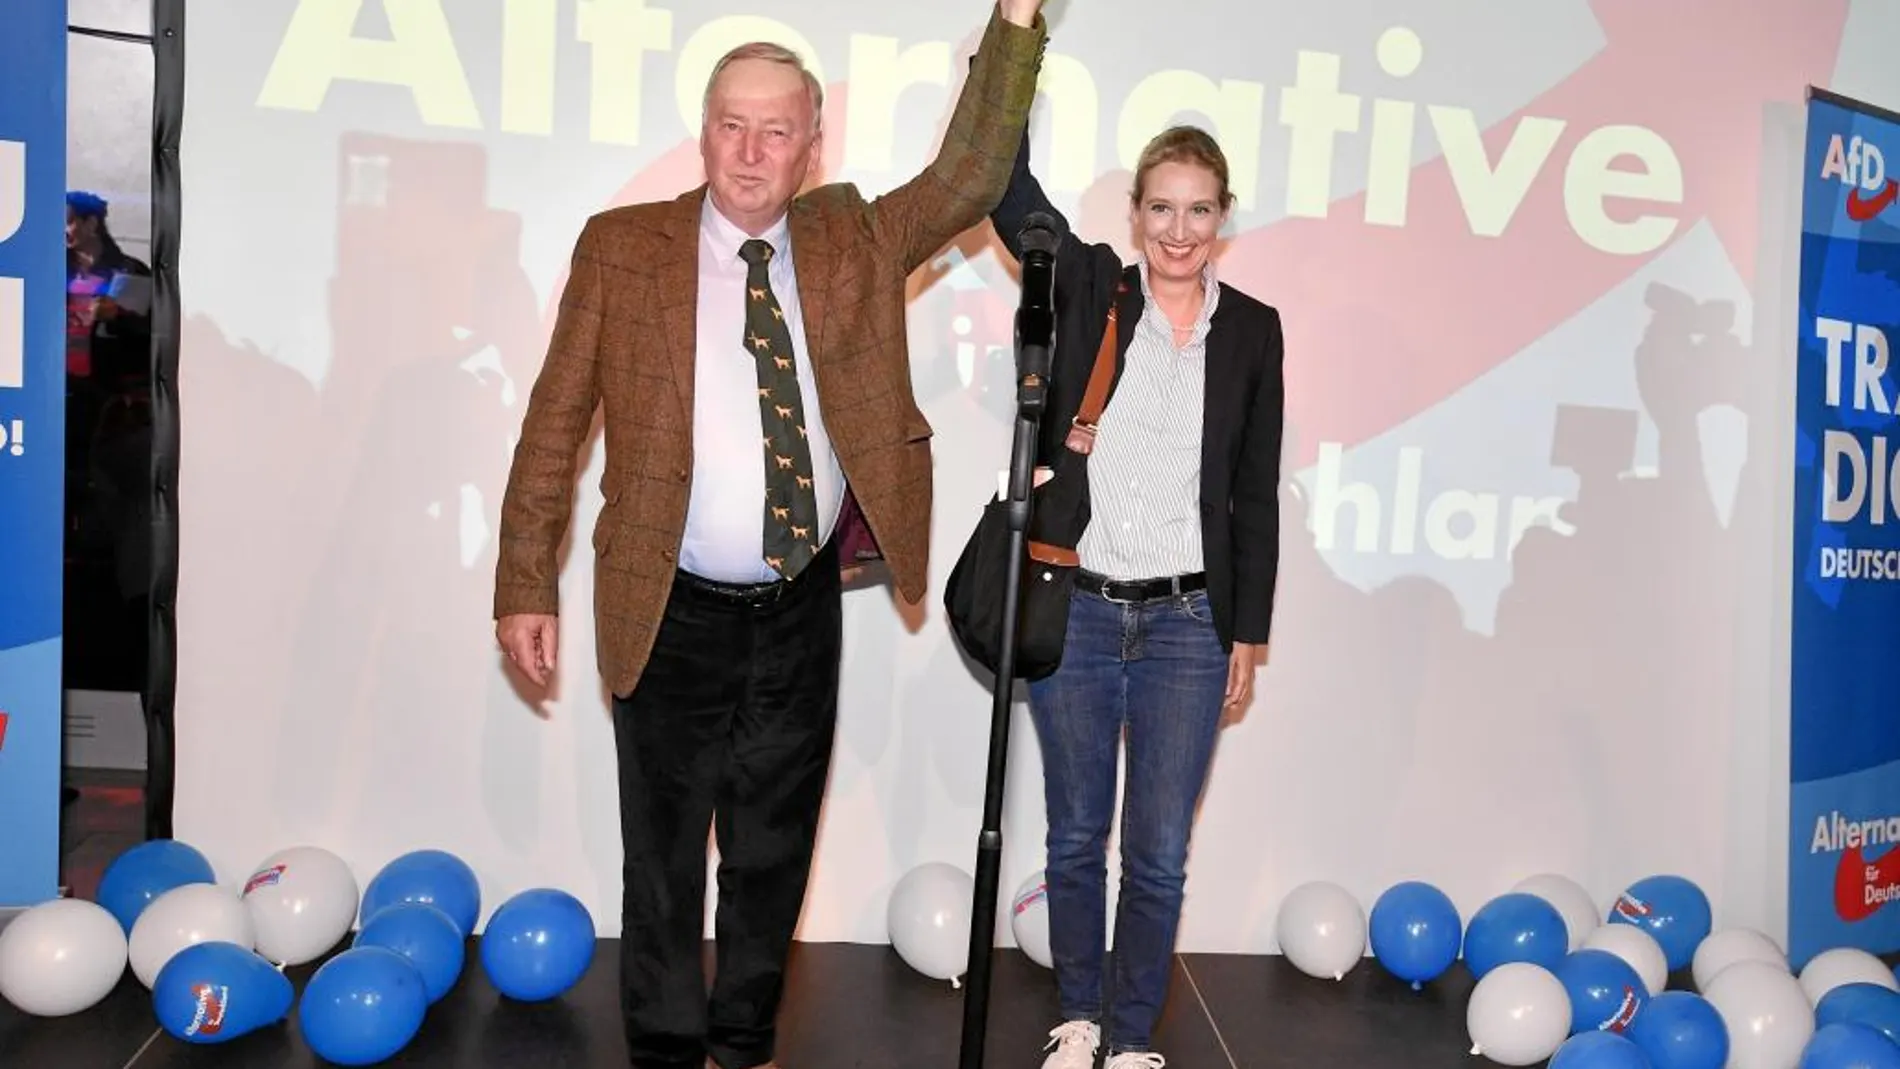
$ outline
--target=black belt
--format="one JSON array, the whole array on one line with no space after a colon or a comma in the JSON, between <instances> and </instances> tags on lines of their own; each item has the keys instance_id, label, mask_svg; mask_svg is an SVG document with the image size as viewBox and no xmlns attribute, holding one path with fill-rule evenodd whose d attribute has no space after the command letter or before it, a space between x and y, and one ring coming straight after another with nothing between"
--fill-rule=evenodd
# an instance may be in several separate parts
<instances>
[{"instance_id":1,"label":"black belt","mask_svg":"<svg viewBox=\"0 0 1900 1069\"><path fill-rule=\"evenodd\" d=\"M1075 587L1113 602L1141 602L1176 597L1206 590L1206 572L1199 572L1191 574L1142 580L1112 580L1098 574L1078 569L1074 578Z\"/></svg>"},{"instance_id":2,"label":"black belt","mask_svg":"<svg viewBox=\"0 0 1900 1069\"><path fill-rule=\"evenodd\" d=\"M713 580L682 569L676 570L676 581L725 601L747 606L760 606L772 604L802 588L815 569L828 567L835 573L837 569L835 544L827 540L826 544L801 573L791 579L770 580L756 583L739 584Z\"/></svg>"}]
</instances>

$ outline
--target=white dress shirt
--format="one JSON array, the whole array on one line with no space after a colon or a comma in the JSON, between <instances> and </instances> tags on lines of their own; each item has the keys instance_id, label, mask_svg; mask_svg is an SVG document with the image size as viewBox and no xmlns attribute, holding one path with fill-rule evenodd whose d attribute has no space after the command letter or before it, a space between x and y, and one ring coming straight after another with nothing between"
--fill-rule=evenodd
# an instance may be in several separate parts
<instances>
[{"instance_id":1,"label":"white dress shirt","mask_svg":"<svg viewBox=\"0 0 1900 1069\"><path fill-rule=\"evenodd\" d=\"M718 212L710 195L705 198L699 234L697 335L693 424L693 482L679 564L684 570L711 580L735 583L767 582L779 577L763 560L763 529L766 491L756 361L744 343L748 265L739 254L748 235ZM844 479L822 417L801 314L788 221L783 217L761 237L776 250L768 265L770 285L782 309L792 342L813 469L820 544L829 538L841 509Z\"/></svg>"},{"instance_id":2,"label":"white dress shirt","mask_svg":"<svg viewBox=\"0 0 1900 1069\"><path fill-rule=\"evenodd\" d=\"M1190 339L1177 349L1172 324L1149 291L1147 263L1141 261L1140 274L1145 309L1128 346L1125 367L1101 419L1087 467L1092 518L1077 546L1082 568L1113 579L1136 580L1190 574L1204 570L1200 509L1202 433L1204 413L1206 342L1220 291L1211 261L1203 271L1205 298Z\"/></svg>"}]
</instances>

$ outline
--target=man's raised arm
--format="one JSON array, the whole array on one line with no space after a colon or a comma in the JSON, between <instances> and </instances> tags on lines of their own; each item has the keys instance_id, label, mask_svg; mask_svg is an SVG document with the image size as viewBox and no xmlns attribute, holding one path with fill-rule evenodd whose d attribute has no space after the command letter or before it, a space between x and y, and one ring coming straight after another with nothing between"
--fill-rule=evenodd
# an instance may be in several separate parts
<instances>
[{"instance_id":1,"label":"man's raised arm","mask_svg":"<svg viewBox=\"0 0 1900 1069\"><path fill-rule=\"evenodd\" d=\"M907 271L920 266L932 253L966 230L984 221L1005 191L1028 120L1047 37L1047 26L1040 13L1044 0L998 0L936 157L919 176L873 202L873 225L881 245L899 255Z\"/></svg>"}]
</instances>

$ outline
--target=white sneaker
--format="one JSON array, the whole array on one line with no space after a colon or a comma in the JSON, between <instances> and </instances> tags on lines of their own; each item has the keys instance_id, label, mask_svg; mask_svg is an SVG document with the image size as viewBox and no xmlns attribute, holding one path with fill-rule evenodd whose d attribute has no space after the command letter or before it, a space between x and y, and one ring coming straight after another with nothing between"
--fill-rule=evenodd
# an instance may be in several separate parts
<instances>
[{"instance_id":1,"label":"white sneaker","mask_svg":"<svg viewBox=\"0 0 1900 1069\"><path fill-rule=\"evenodd\" d=\"M1063 1023L1050 1032L1051 1041L1044 1049L1055 1049L1044 1062L1041 1069L1093 1069L1097 1052L1100 1046L1101 1032L1099 1026L1092 1021L1074 1020Z\"/></svg>"},{"instance_id":2,"label":"white sneaker","mask_svg":"<svg viewBox=\"0 0 1900 1069\"><path fill-rule=\"evenodd\" d=\"M1109 1058L1104 1069L1163 1069L1166 1063L1164 1058L1160 1054L1152 1052L1125 1052Z\"/></svg>"}]
</instances>

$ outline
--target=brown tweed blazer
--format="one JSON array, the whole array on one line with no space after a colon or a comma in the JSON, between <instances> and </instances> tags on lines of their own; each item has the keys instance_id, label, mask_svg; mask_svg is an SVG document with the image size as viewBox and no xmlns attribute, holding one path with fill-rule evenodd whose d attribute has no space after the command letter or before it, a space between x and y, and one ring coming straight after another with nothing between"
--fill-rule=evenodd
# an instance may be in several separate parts
<instances>
[{"instance_id":1,"label":"brown tweed blazer","mask_svg":"<svg viewBox=\"0 0 1900 1069\"><path fill-rule=\"evenodd\" d=\"M599 407L603 412L605 446L604 505L593 534L598 668L615 695L630 694L644 669L676 572L692 476L699 224L705 186L672 201L616 208L591 217L577 241L546 359L532 390L501 509L494 615L558 613L559 552L572 511L577 455ZM920 176L868 203L849 183L823 186L799 196L790 209L790 229L806 338L825 421L849 487L847 507L860 510L902 596L914 603L926 592L932 496L931 427L913 399L906 334L906 279L936 250L986 217L1006 188L1029 115L1046 39L1046 25L1015 27L994 10L937 157Z\"/></svg>"}]
</instances>

